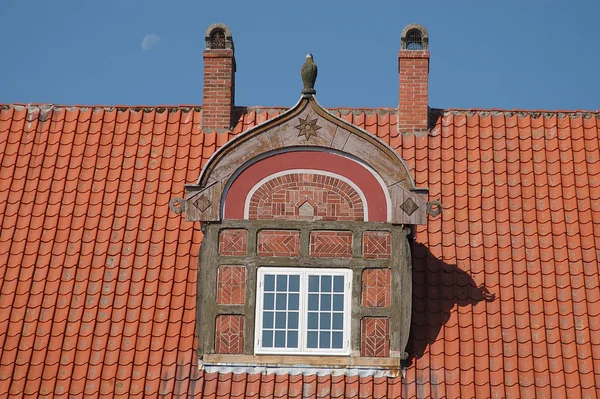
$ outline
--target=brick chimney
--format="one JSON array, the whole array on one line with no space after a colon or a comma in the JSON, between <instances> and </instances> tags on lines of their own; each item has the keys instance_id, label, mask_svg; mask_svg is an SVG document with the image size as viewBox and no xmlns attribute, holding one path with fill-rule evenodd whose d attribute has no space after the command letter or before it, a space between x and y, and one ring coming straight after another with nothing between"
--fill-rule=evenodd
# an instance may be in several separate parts
<instances>
[{"instance_id":1,"label":"brick chimney","mask_svg":"<svg viewBox=\"0 0 600 399\"><path fill-rule=\"evenodd\" d=\"M423 26L416 24L409 24L403 30L401 36L401 48L399 52L399 97L398 120L398 129L400 133L411 132L428 132L428 77L429 67L428 32Z\"/></svg>"},{"instance_id":2,"label":"brick chimney","mask_svg":"<svg viewBox=\"0 0 600 399\"><path fill-rule=\"evenodd\" d=\"M234 104L235 78L236 63L234 56L234 47L231 32L227 26L221 23L210 25L205 34L206 45L203 56L204 60L204 86L201 125L201 130L205 132L222 132L230 130L232 126L232 116Z\"/></svg>"}]
</instances>

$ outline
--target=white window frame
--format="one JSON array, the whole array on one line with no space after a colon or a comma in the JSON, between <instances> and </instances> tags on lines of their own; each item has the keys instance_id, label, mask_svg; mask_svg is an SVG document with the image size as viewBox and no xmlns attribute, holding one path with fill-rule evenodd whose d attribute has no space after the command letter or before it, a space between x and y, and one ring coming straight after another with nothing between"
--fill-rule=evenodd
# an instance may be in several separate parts
<instances>
[{"instance_id":1,"label":"white window frame","mask_svg":"<svg viewBox=\"0 0 600 399\"><path fill-rule=\"evenodd\" d=\"M351 323L352 311L352 270L348 269L299 268L281 267L260 267L257 272L256 308L255 325L255 343L254 348L255 354L278 354L301 355L316 355L343 356L350 355ZM263 308L264 288L263 283L265 274L286 275L300 275L299 321L298 338L299 342L298 349L292 348L265 348L261 346L263 327ZM307 348L306 344L308 305L308 275L317 275L344 276L345 280L343 318L343 347L339 349Z\"/></svg>"}]
</instances>

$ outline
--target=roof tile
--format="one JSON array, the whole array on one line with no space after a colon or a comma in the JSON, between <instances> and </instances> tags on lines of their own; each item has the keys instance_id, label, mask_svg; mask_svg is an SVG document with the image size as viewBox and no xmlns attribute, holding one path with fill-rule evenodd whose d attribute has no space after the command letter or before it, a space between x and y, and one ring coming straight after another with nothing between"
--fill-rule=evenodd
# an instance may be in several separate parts
<instances>
[{"instance_id":1,"label":"roof tile","mask_svg":"<svg viewBox=\"0 0 600 399\"><path fill-rule=\"evenodd\" d=\"M346 120L359 125L391 145L405 160L418 186L429 187L430 199L442 199L443 213L417 229L415 248L412 359L405 378L281 375L211 374L197 371L195 327L195 284L201 231L167 209L169 199L183 194L183 184L193 182L213 153L240 132L282 113L282 109L238 109L240 118L232 133L201 133L199 108L129 109L4 106L0 110L0 191L7 201L0 203L0 380L0 396L9 393L135 397L160 395L218 397L490 397L595 397L600 383L600 322L597 255L600 244L600 161L598 116L492 111L442 111L429 135L398 134L394 110L331 110Z\"/></svg>"}]
</instances>

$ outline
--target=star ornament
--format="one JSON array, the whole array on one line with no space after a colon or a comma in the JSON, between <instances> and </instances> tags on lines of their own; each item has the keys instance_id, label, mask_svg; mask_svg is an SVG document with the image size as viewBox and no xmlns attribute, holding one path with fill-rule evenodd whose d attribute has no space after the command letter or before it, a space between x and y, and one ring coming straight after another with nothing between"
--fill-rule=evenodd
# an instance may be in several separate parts
<instances>
[{"instance_id":1,"label":"star ornament","mask_svg":"<svg viewBox=\"0 0 600 399\"><path fill-rule=\"evenodd\" d=\"M317 125L317 119L315 119L308 121L308 115L305 119L299 118L299 125L294 127L299 130L298 137L303 136L305 137L307 141L313 136L317 137L317 130L321 129L321 127Z\"/></svg>"}]
</instances>

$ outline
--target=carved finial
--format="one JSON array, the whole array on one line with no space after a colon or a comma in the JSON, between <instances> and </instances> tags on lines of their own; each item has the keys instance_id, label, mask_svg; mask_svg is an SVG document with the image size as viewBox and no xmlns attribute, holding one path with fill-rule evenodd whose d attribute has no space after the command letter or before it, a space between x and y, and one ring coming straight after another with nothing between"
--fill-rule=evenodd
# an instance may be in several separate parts
<instances>
[{"instance_id":1,"label":"carved finial","mask_svg":"<svg viewBox=\"0 0 600 399\"><path fill-rule=\"evenodd\" d=\"M314 87L316 81L318 70L317 66L314 62L312 54L306 54L306 59L305 63L301 66L301 75L304 87L302 91L302 95L309 95L316 94Z\"/></svg>"}]
</instances>

